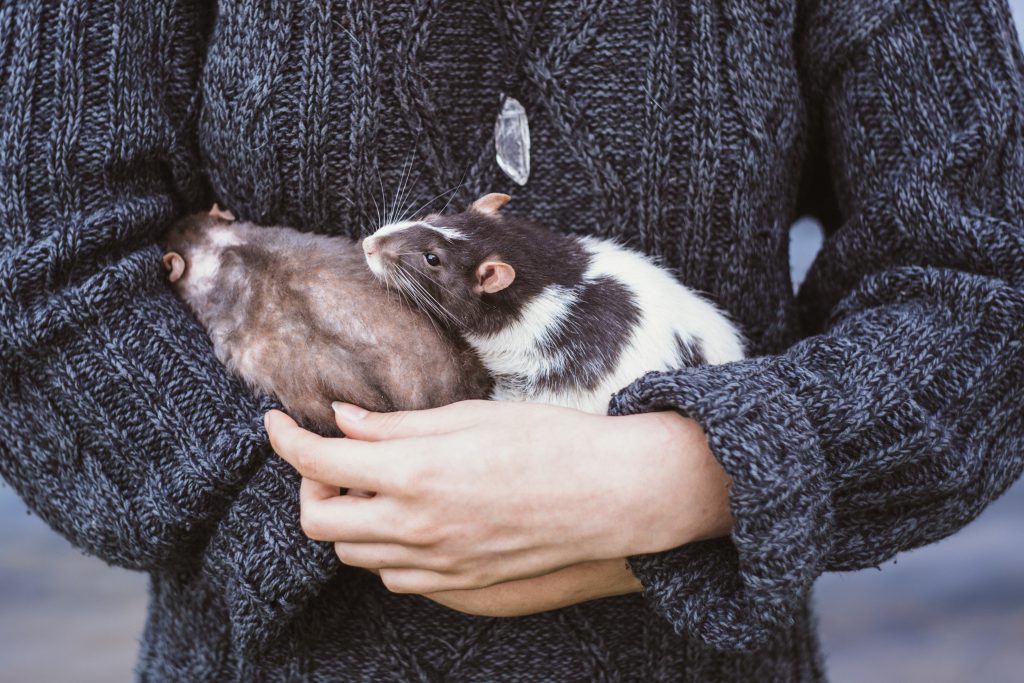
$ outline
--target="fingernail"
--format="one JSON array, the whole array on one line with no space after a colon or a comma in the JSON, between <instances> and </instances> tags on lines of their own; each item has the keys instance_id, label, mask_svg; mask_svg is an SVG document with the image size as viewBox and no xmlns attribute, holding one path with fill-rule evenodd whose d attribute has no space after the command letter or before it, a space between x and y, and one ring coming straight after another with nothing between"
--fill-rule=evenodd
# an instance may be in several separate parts
<instances>
[{"instance_id":1,"label":"fingernail","mask_svg":"<svg viewBox=\"0 0 1024 683\"><path fill-rule=\"evenodd\" d=\"M332 407L336 414L342 419L355 421L362 420L368 414L367 410L351 404L336 401L332 403Z\"/></svg>"}]
</instances>

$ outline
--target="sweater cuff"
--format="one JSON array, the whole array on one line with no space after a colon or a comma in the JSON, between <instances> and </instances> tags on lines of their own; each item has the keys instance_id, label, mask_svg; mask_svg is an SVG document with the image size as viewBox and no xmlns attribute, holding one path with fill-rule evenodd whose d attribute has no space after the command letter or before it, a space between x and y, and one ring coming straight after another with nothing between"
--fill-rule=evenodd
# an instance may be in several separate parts
<instances>
[{"instance_id":1,"label":"sweater cuff","mask_svg":"<svg viewBox=\"0 0 1024 683\"><path fill-rule=\"evenodd\" d=\"M800 401L801 371L779 357L766 357L729 364L647 374L613 397L609 413L619 415L673 409L696 420L703 428L713 454L731 478L730 507L736 523L730 537L685 545L671 550L628 558L631 567L645 588L645 595L657 611L671 622L676 631L720 650L752 650L764 644L776 633L791 626L819 573L829 548L832 519L830 494L817 438Z\"/></svg>"},{"instance_id":2,"label":"sweater cuff","mask_svg":"<svg viewBox=\"0 0 1024 683\"><path fill-rule=\"evenodd\" d=\"M330 543L315 542L302 533L299 516L299 477L294 469L270 450L261 416L259 428L267 458L235 500L219 524L206 554L205 571L215 583L221 586L232 625L232 636L235 649L247 656L265 649L338 571L341 566Z\"/></svg>"}]
</instances>

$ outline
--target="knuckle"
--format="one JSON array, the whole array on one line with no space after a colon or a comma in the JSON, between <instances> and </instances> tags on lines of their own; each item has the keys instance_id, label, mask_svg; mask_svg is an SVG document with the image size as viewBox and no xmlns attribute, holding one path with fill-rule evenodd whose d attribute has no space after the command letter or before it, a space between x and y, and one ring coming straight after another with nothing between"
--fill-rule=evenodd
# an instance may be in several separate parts
<instances>
[{"instance_id":1,"label":"knuckle","mask_svg":"<svg viewBox=\"0 0 1024 683\"><path fill-rule=\"evenodd\" d=\"M480 571L469 572L468 579L471 584L476 587L483 586L488 587L499 582L500 579L492 572Z\"/></svg>"},{"instance_id":2,"label":"knuckle","mask_svg":"<svg viewBox=\"0 0 1024 683\"><path fill-rule=\"evenodd\" d=\"M392 475L395 486L408 497L415 498L422 498L428 491L428 482L429 476L424 465L417 462L409 462L402 466L394 468Z\"/></svg>"},{"instance_id":3,"label":"knuckle","mask_svg":"<svg viewBox=\"0 0 1024 683\"><path fill-rule=\"evenodd\" d=\"M440 474L439 465L427 459L418 459L404 468L401 474L405 479L405 485L404 490L410 495L417 497L424 497L435 491Z\"/></svg>"},{"instance_id":4,"label":"knuckle","mask_svg":"<svg viewBox=\"0 0 1024 683\"><path fill-rule=\"evenodd\" d=\"M444 573L460 573L464 568L464 563L461 558L449 555L438 556L434 562L434 569L439 572Z\"/></svg>"},{"instance_id":5,"label":"knuckle","mask_svg":"<svg viewBox=\"0 0 1024 683\"><path fill-rule=\"evenodd\" d=\"M458 573L452 580L452 590L463 590L478 589L484 587L489 587L495 583L487 573L478 571L469 570Z\"/></svg>"},{"instance_id":6,"label":"knuckle","mask_svg":"<svg viewBox=\"0 0 1024 683\"><path fill-rule=\"evenodd\" d=\"M406 533L407 538L412 544L420 546L429 546L436 545L442 538L439 527L432 520L425 516L409 521Z\"/></svg>"}]
</instances>

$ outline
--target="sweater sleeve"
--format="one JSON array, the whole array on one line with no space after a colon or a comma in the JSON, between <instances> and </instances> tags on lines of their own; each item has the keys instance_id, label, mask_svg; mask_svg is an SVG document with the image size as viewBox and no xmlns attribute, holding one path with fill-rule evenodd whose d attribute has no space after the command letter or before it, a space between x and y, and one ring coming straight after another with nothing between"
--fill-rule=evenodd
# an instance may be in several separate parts
<instances>
[{"instance_id":1,"label":"sweater sleeve","mask_svg":"<svg viewBox=\"0 0 1024 683\"><path fill-rule=\"evenodd\" d=\"M261 417L268 404L235 382L214 358L209 340L165 284L156 239L176 216L207 203L195 130L204 47L213 18L209 3L169 0L83 2L27 0L0 9L3 129L0 135L0 473L37 515L85 551L116 565L153 572L196 572L222 589L242 646L264 637L336 570L329 546L303 537L298 522L297 477L269 451Z\"/></svg>"},{"instance_id":2,"label":"sweater sleeve","mask_svg":"<svg viewBox=\"0 0 1024 683\"><path fill-rule=\"evenodd\" d=\"M841 221L828 237L799 295L806 328L814 333L781 354L725 365L648 374L613 398L613 415L672 408L700 422L717 459L734 481L729 500L736 522L732 536L629 559L653 606L681 632L725 650L754 649L791 624L821 572L873 567L900 552L946 537L974 518L1018 477L1024 464L1024 192L1024 65L1005 2L912 2L818 3L803 19L802 51L809 102L822 124Z\"/></svg>"}]
</instances>

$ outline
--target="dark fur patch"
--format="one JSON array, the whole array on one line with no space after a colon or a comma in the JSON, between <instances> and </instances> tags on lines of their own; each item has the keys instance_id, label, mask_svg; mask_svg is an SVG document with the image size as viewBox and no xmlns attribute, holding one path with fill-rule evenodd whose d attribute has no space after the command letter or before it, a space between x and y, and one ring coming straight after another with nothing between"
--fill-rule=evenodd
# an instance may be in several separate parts
<instances>
[{"instance_id":1,"label":"dark fur patch","mask_svg":"<svg viewBox=\"0 0 1024 683\"><path fill-rule=\"evenodd\" d=\"M701 350L696 344L686 341L677 334L675 334L675 340L680 367L695 367L707 364L707 360Z\"/></svg>"},{"instance_id":2,"label":"dark fur patch","mask_svg":"<svg viewBox=\"0 0 1024 683\"><path fill-rule=\"evenodd\" d=\"M609 276L602 276L575 288L578 297L569 314L549 340L545 352L552 356L563 355L571 360L561 371L536 378L538 389L557 390L574 387L592 390L615 368L633 329L640 319L640 311L633 293L621 282Z\"/></svg>"}]
</instances>

